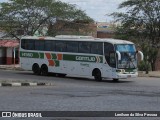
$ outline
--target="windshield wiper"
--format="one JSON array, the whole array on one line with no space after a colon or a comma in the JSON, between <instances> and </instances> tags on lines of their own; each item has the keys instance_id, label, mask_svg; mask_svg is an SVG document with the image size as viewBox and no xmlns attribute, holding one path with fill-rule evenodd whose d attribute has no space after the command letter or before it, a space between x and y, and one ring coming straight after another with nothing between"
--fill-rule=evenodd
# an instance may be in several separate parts
<instances>
[{"instance_id":1,"label":"windshield wiper","mask_svg":"<svg viewBox=\"0 0 160 120\"><path fill-rule=\"evenodd\" d=\"M130 67L130 62L132 64L134 68L136 68L133 62L135 62L131 59L133 58L126 52L125 51L125 55L127 55L128 59L127 58L127 63L125 67L126 69L129 64L129 69ZM134 55L135 57L135 54Z\"/></svg>"}]
</instances>

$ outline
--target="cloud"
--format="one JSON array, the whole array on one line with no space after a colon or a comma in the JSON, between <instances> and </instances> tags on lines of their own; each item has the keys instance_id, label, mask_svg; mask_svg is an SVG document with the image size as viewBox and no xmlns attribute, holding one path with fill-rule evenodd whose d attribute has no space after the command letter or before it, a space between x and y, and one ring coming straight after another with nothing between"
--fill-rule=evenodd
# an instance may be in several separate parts
<instances>
[{"instance_id":1,"label":"cloud","mask_svg":"<svg viewBox=\"0 0 160 120\"><path fill-rule=\"evenodd\" d=\"M110 13L118 11L117 9L119 4L125 0L60 0L63 2L67 2L67 3L76 5L79 9L84 10L87 14L89 16L95 20L96 21L108 21L112 20L112 18L107 16L106 15L106 14L110 14Z\"/></svg>"},{"instance_id":2,"label":"cloud","mask_svg":"<svg viewBox=\"0 0 160 120\"><path fill-rule=\"evenodd\" d=\"M118 10L117 9L119 4L123 2L124 1L126 0L61 0L59 1L70 3L68 4L73 4L77 6L77 8L78 8L86 12L88 16L89 16L95 20L96 21L103 22L112 20L112 18L108 16L105 15L107 14L111 14L109 13L120 11ZM0 2L8 2L8 0L0 0Z\"/></svg>"}]
</instances>

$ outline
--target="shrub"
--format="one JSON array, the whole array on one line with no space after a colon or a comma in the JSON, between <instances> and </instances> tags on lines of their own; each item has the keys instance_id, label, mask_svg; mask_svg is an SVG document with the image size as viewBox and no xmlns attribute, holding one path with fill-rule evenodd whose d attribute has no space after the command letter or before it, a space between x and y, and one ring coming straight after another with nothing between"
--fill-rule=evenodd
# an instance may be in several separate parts
<instances>
[{"instance_id":1,"label":"shrub","mask_svg":"<svg viewBox=\"0 0 160 120\"><path fill-rule=\"evenodd\" d=\"M150 71L151 70L151 66L150 63L149 63L145 61L141 61L138 66L138 70L141 71Z\"/></svg>"}]
</instances>

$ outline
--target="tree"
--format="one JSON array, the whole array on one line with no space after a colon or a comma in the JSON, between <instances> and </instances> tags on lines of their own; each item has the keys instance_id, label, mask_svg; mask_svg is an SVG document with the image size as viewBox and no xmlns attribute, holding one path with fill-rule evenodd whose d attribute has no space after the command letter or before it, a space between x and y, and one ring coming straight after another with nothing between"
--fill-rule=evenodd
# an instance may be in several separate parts
<instances>
[{"instance_id":1,"label":"tree","mask_svg":"<svg viewBox=\"0 0 160 120\"><path fill-rule=\"evenodd\" d=\"M87 16L85 12L76 8L76 6L65 3L60 1L52 0L9 0L9 2L6 2L0 3L0 28L7 31L8 32L14 36L18 35L17 34L15 31L19 30L23 30L24 31L24 35L34 35L37 30L42 30L43 27L46 26L48 27L49 24L54 24L56 20L57 19L68 20L72 21L77 19L88 20L91 22L94 20ZM51 31L47 31L47 33L49 32Z\"/></svg>"},{"instance_id":2,"label":"tree","mask_svg":"<svg viewBox=\"0 0 160 120\"><path fill-rule=\"evenodd\" d=\"M57 20L58 21L54 24L50 24L48 28L50 32L48 33L49 37L51 35L53 36L61 34L70 35L92 35L90 34L94 35L92 33L96 31L96 27L94 23L90 23L90 21L84 20L76 20L69 22L71 21Z\"/></svg>"},{"instance_id":3,"label":"tree","mask_svg":"<svg viewBox=\"0 0 160 120\"><path fill-rule=\"evenodd\" d=\"M133 40L142 48L143 52L148 52L147 53L148 59L148 62L151 63L152 69L153 70L155 70L155 63L160 45L160 0L127 0L119 5L119 9L126 9L126 13L120 13L116 12L111 14L116 20L117 21L121 22L121 31L117 31L117 35L122 36L120 35L125 34L129 40ZM146 48L150 50L146 51Z\"/></svg>"}]
</instances>

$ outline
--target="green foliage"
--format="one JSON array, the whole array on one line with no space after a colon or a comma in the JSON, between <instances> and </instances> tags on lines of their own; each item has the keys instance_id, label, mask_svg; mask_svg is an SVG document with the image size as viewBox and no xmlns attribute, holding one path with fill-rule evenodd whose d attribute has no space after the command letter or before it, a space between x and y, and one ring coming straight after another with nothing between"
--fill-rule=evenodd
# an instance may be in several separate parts
<instances>
[{"instance_id":1,"label":"green foliage","mask_svg":"<svg viewBox=\"0 0 160 120\"><path fill-rule=\"evenodd\" d=\"M0 3L0 27L10 33L15 34L16 34L15 31L20 30L18 29L23 30L26 35L34 35L34 34L37 30L41 30L44 26L48 26L48 24L54 24L56 19L66 20L70 21L77 20L87 20L90 22L94 22L92 21L94 20L87 16L85 12L76 8L76 6L66 3L60 1L52 0L9 0L9 2L4 2Z\"/></svg>"},{"instance_id":2,"label":"green foliage","mask_svg":"<svg viewBox=\"0 0 160 120\"><path fill-rule=\"evenodd\" d=\"M138 66L138 70L141 71L150 71L151 70L151 66L148 62L144 61L141 61Z\"/></svg>"}]
</instances>

